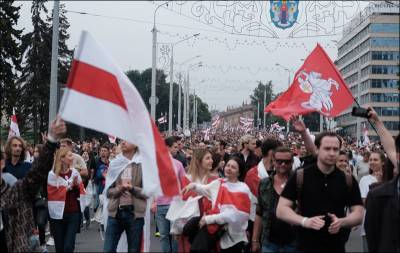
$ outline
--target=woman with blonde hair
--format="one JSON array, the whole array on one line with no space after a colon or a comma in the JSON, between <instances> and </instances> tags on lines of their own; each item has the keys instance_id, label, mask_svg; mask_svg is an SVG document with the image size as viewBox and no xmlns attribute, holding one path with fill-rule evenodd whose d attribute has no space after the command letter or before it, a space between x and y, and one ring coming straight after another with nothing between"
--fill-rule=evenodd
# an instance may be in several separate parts
<instances>
[{"instance_id":1,"label":"woman with blonde hair","mask_svg":"<svg viewBox=\"0 0 400 253\"><path fill-rule=\"evenodd\" d=\"M55 155L53 169L49 172L47 189L48 193L48 206L50 217L50 226L54 237L56 252L74 252L76 234L79 230L80 226L80 213L84 210L83 203L79 202L84 193L84 189L81 177L79 173L73 166L74 157L71 151L67 148L60 148Z\"/></svg>"},{"instance_id":2,"label":"woman with blonde hair","mask_svg":"<svg viewBox=\"0 0 400 253\"><path fill-rule=\"evenodd\" d=\"M191 239L190 236L183 231L186 223L192 223L190 219L195 219L200 216L200 217L206 212L211 209L212 205L210 199L200 196L195 192L191 191L182 195L180 199L174 199L171 203L169 210L166 217L171 221L171 234L176 235L183 235L183 237L178 238L179 248L179 252L189 252ZM181 184L182 188L193 182L199 184L207 184L218 178L210 175L212 168L213 161L212 159L212 155L208 149L197 149L194 150L187 174L181 180Z\"/></svg>"}]
</instances>

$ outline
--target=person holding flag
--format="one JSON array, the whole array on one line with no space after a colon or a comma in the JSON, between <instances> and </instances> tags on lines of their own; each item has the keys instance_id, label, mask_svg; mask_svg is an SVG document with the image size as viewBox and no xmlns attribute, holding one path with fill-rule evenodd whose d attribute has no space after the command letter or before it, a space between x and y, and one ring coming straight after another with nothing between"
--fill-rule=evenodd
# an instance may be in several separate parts
<instances>
[{"instance_id":1,"label":"person holding flag","mask_svg":"<svg viewBox=\"0 0 400 253\"><path fill-rule=\"evenodd\" d=\"M142 194L142 173L141 158L137 146L122 140L121 145L122 154L118 155L110 164L106 179L106 185L104 191L105 202L104 205L105 231L104 252L116 252L123 231L126 235L127 249L128 252L140 252L147 201L147 196Z\"/></svg>"},{"instance_id":2,"label":"person holding flag","mask_svg":"<svg viewBox=\"0 0 400 253\"><path fill-rule=\"evenodd\" d=\"M83 201L85 193L83 182L79 173L73 166L74 158L71 150L67 148L60 148L55 155L53 168L48 174L47 186L48 198L48 208L50 219L50 227L54 238L55 244L56 252L74 252L75 246L76 233L79 231L81 214L84 210L84 201Z\"/></svg>"},{"instance_id":3,"label":"person holding flag","mask_svg":"<svg viewBox=\"0 0 400 253\"><path fill-rule=\"evenodd\" d=\"M17 118L15 113L15 109L13 107L13 113L11 117L10 127L8 137L8 139L12 137L13 136L20 136L19 127L18 128Z\"/></svg>"},{"instance_id":4,"label":"person holding flag","mask_svg":"<svg viewBox=\"0 0 400 253\"><path fill-rule=\"evenodd\" d=\"M246 230L250 216L251 202L251 194L250 190L246 184L239 181L240 174L243 170L244 164L242 160L235 155L229 159L224 171L225 175L225 179L218 179L206 185L195 183L191 183L184 188L182 192L183 194L193 191L212 200L212 209L204 213L199 222L200 229L193 241L190 251L208 252L215 247L214 243L219 239L220 252L241 252L247 239Z\"/></svg>"},{"instance_id":5,"label":"person holding flag","mask_svg":"<svg viewBox=\"0 0 400 253\"><path fill-rule=\"evenodd\" d=\"M60 116L65 120L78 125L111 135L126 141L127 145L135 145L140 150L142 181L142 187L140 193L144 196L173 196L178 195L180 190L178 180L171 157L164 142L139 93L124 72L103 48L87 31L82 31L79 46L75 53L73 62L59 110ZM109 169L107 177L105 194L117 179L124 168L136 161L123 157L113 160L114 169ZM112 198L117 199L117 195L131 190L128 181L117 188L118 192ZM145 218L143 227L145 238L149 237L150 220ZM143 240L142 251L149 251L149 241ZM135 210L149 215L151 205L145 205L145 210ZM87 115L94 115L101 107L102 117L87 117ZM115 241L111 240L111 246L105 245L105 249L114 249ZM137 243L131 246L137 249ZM108 203L104 203L104 207L108 207ZM125 209L124 214L130 214ZM134 173L140 173L136 169ZM132 184L132 188L138 185ZM105 219L110 216L104 215ZM103 118L109 119L105 122ZM134 195L139 193L135 191Z\"/></svg>"}]
</instances>

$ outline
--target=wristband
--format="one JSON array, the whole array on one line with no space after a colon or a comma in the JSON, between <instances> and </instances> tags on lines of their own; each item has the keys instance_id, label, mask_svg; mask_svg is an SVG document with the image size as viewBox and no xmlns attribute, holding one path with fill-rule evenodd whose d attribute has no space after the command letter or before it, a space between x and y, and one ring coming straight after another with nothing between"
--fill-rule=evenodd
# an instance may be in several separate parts
<instances>
[{"instance_id":1,"label":"wristband","mask_svg":"<svg viewBox=\"0 0 400 253\"><path fill-rule=\"evenodd\" d=\"M309 219L306 217L304 217L301 222L301 226L304 227L305 227L305 222Z\"/></svg>"}]
</instances>

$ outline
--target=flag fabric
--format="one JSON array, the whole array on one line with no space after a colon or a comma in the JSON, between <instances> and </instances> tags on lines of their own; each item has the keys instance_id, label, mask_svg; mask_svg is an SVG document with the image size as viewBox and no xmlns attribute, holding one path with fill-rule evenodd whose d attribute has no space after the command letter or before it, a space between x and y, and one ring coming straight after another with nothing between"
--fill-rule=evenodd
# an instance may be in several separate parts
<instances>
[{"instance_id":1,"label":"flag fabric","mask_svg":"<svg viewBox=\"0 0 400 253\"><path fill-rule=\"evenodd\" d=\"M295 77L289 89L266 107L264 111L269 112L275 115L283 118L287 121L294 115L304 115L316 111L327 117L335 117L354 103L354 99L350 91L344 81L340 73L321 46L318 43L316 47L309 55L300 69L296 72Z\"/></svg>"},{"instance_id":2,"label":"flag fabric","mask_svg":"<svg viewBox=\"0 0 400 253\"><path fill-rule=\"evenodd\" d=\"M136 152L131 161L121 154L117 155L114 160L111 161L109 168L107 172L105 186L102 196L103 202L103 219L102 224L104 224L104 232L107 228L108 210L109 197L107 199L107 192L111 185L115 183L119 176L126 168L134 163L138 163L142 164L143 162L142 158L139 152ZM142 244L141 252L148 252L150 248L150 208L152 200L151 198L147 200L144 220L144 224L142 234ZM117 252L127 252L128 248L127 238L125 232L123 232L118 243Z\"/></svg>"},{"instance_id":3,"label":"flag fabric","mask_svg":"<svg viewBox=\"0 0 400 253\"><path fill-rule=\"evenodd\" d=\"M13 109L13 113L11 117L10 126L8 137L9 138L13 136L20 136L19 128L18 126L17 119L14 108Z\"/></svg>"},{"instance_id":4,"label":"flag fabric","mask_svg":"<svg viewBox=\"0 0 400 253\"><path fill-rule=\"evenodd\" d=\"M49 214L52 219L62 219L63 217L64 210L67 192L73 181L76 176L78 179L77 181L79 185L80 197L81 201L80 202L80 208L82 213L85 208L86 204L84 200L86 200L85 195L85 191L82 179L79 173L76 169L72 169L71 177L67 180L62 177L56 175L52 169L48 175L47 187L48 197L48 206Z\"/></svg>"},{"instance_id":5,"label":"flag fabric","mask_svg":"<svg viewBox=\"0 0 400 253\"><path fill-rule=\"evenodd\" d=\"M224 233L220 240L220 244L221 248L225 249L230 247L237 243L235 240L242 239L241 236L246 237L246 232L243 233L243 227L245 231L251 212L251 193L247 185L244 182L230 183L225 179L219 179L213 181L207 185L196 184L196 188L201 188L203 192L208 192L208 196L212 202L212 209L205 214L206 224L216 224L214 225L208 225L207 228L209 232L216 229L217 224L221 224L222 219L228 226L229 236L228 233ZM231 240L234 236L234 241Z\"/></svg>"},{"instance_id":6,"label":"flag fabric","mask_svg":"<svg viewBox=\"0 0 400 253\"><path fill-rule=\"evenodd\" d=\"M212 129L208 128L207 129L203 131L204 135L204 139L205 141L209 141L210 139L210 135L209 137L210 131Z\"/></svg>"},{"instance_id":7,"label":"flag fabric","mask_svg":"<svg viewBox=\"0 0 400 253\"><path fill-rule=\"evenodd\" d=\"M163 116L158 119L157 120L159 124L162 124L167 123L167 116L165 116L167 115Z\"/></svg>"},{"instance_id":8,"label":"flag fabric","mask_svg":"<svg viewBox=\"0 0 400 253\"><path fill-rule=\"evenodd\" d=\"M363 128L363 146L368 146L370 142L368 135L368 127L367 129L366 125L364 121Z\"/></svg>"},{"instance_id":9,"label":"flag fabric","mask_svg":"<svg viewBox=\"0 0 400 253\"><path fill-rule=\"evenodd\" d=\"M117 137L110 135L108 135L108 138L110 142L111 143L115 144L116 142Z\"/></svg>"},{"instance_id":10,"label":"flag fabric","mask_svg":"<svg viewBox=\"0 0 400 253\"><path fill-rule=\"evenodd\" d=\"M179 187L178 180L173 167L172 159L158 130L150 116L139 93L129 79L112 58L88 32L82 31L80 42L74 58L59 112L64 120L114 136L137 145L142 157L143 179L143 193L148 196L157 195L175 196L179 194ZM100 112L102 117L94 116Z\"/></svg>"},{"instance_id":11,"label":"flag fabric","mask_svg":"<svg viewBox=\"0 0 400 253\"><path fill-rule=\"evenodd\" d=\"M219 126L220 122L220 117L221 116L217 115L212 123L212 128L217 128Z\"/></svg>"},{"instance_id":12,"label":"flag fabric","mask_svg":"<svg viewBox=\"0 0 400 253\"><path fill-rule=\"evenodd\" d=\"M262 159L258 164L252 168L246 173L245 182L249 188L251 193L251 200L252 206L250 214L250 220L254 221L256 213L255 212L256 206L258 202L258 194L259 184L262 179L269 177L269 176L265 167Z\"/></svg>"}]
</instances>

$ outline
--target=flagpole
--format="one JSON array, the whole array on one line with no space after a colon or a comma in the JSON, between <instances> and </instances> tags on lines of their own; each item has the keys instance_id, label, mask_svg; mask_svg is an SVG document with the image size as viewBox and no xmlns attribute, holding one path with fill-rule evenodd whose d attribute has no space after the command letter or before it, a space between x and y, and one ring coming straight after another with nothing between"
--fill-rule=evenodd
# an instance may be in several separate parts
<instances>
[{"instance_id":1,"label":"flagpole","mask_svg":"<svg viewBox=\"0 0 400 253\"><path fill-rule=\"evenodd\" d=\"M50 90L49 113L49 127L51 121L56 117L58 102L58 83L57 79L58 69L58 52L59 30L59 0L54 1L53 14L53 19L52 42L51 62L50 85Z\"/></svg>"}]
</instances>

